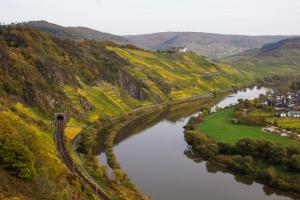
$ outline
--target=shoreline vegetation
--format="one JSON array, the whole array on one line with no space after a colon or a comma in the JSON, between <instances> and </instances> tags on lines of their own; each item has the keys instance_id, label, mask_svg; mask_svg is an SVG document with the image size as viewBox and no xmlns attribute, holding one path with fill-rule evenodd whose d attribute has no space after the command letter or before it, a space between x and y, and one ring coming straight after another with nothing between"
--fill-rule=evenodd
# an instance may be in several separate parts
<instances>
[{"instance_id":1,"label":"shoreline vegetation","mask_svg":"<svg viewBox=\"0 0 300 200\"><path fill-rule=\"evenodd\" d=\"M251 126L245 125L243 133L229 132L235 129L226 127L218 130L218 126L208 130L206 122L211 123L222 123L230 123L230 117L235 108L231 107L215 113L211 115L207 114L199 114L198 116L190 118L187 124L184 128L184 136L189 148L185 151L195 159L201 159L220 166L230 171L244 176L253 181L266 185L284 192L288 192L290 197L296 199L300 197L300 148L297 142L287 142L285 141L280 144L278 139L285 140L287 138L280 138L280 136L273 136L267 133L259 133L260 127ZM251 128L257 129L255 134L251 136ZM260 134L265 134L265 138L261 136L256 139L254 137ZM231 126L239 126L232 123ZM221 119L226 121L217 121ZM246 137L248 133L250 137ZM220 132L222 129L223 133Z\"/></svg>"},{"instance_id":2,"label":"shoreline vegetation","mask_svg":"<svg viewBox=\"0 0 300 200\"><path fill-rule=\"evenodd\" d=\"M81 138L74 144L77 149L69 149L73 152L73 156L78 155L79 160L76 162L82 165L82 166L94 181L104 189L107 189L108 194L110 195L112 199L148 199L148 197L143 196L141 193L122 170L120 165L117 160L113 151L114 141L118 133L121 129L132 121L133 121L144 116L152 114L154 112L161 112L166 105L163 106L160 106L146 110L141 110L137 112L124 114L123 116L119 117L112 121L107 121L103 124L95 123L93 127L84 128L79 136L77 136ZM100 164L98 158L92 154L97 142L96 142L99 137L103 138L104 144L104 152L106 156L108 166L111 170L114 176L109 176L107 173L108 170L107 167Z\"/></svg>"}]
</instances>

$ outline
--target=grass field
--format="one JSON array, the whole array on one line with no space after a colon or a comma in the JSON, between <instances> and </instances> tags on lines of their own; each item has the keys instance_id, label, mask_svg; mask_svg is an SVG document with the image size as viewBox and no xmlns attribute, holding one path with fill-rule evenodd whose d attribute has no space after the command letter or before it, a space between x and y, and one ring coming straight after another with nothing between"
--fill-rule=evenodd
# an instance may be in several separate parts
<instances>
[{"instance_id":1,"label":"grass field","mask_svg":"<svg viewBox=\"0 0 300 200\"><path fill-rule=\"evenodd\" d=\"M249 116L258 117L273 117L275 114L275 112L267 112L261 109L256 109L252 110L249 114Z\"/></svg>"},{"instance_id":2,"label":"grass field","mask_svg":"<svg viewBox=\"0 0 300 200\"><path fill-rule=\"evenodd\" d=\"M269 122L273 122L276 121L280 127L285 128L294 128L299 129L300 127L300 119L298 118L269 118L267 119Z\"/></svg>"},{"instance_id":3,"label":"grass field","mask_svg":"<svg viewBox=\"0 0 300 200\"><path fill-rule=\"evenodd\" d=\"M231 119L233 118L234 110L232 109L227 109L222 111L212 114L205 119L202 124L198 127L200 131L210 136L216 140L232 144L243 138L251 138L255 139L272 141L278 143L280 143L286 146L291 145L300 145L296 142L283 137L263 132L260 126L253 126L238 124L232 124Z\"/></svg>"}]
</instances>

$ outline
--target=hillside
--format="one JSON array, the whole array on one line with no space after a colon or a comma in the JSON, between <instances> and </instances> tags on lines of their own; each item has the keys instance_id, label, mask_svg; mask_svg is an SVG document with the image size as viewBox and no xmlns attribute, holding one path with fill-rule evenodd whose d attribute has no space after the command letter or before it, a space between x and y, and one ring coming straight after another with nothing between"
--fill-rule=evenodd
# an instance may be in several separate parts
<instances>
[{"instance_id":1,"label":"hillside","mask_svg":"<svg viewBox=\"0 0 300 200\"><path fill-rule=\"evenodd\" d=\"M123 36L126 38L133 44L138 46L142 48L153 50L163 50L175 46L187 46L193 51L201 55L203 55L213 59L220 58L240 53L247 50L255 48L261 48L264 44L269 43L276 42L283 39L289 38L289 36L255 36L233 35L218 34L197 32L164 32L160 33L157 33L141 35L135 35Z\"/></svg>"},{"instance_id":2,"label":"hillside","mask_svg":"<svg viewBox=\"0 0 300 200\"><path fill-rule=\"evenodd\" d=\"M296 71L300 71L300 39L299 37L293 38L282 40L281 41L264 45L261 49L255 49L233 56L225 58L220 60L220 62L229 64L235 67L239 70L248 74L252 74L251 76L255 78L260 78L269 75L281 74L285 74L292 73Z\"/></svg>"},{"instance_id":3,"label":"hillside","mask_svg":"<svg viewBox=\"0 0 300 200\"><path fill-rule=\"evenodd\" d=\"M65 27L45 21L32 21L25 23L21 24L29 27L38 29L38 30L52 34L57 37L72 39L77 40L89 39L93 39L99 41L112 41L118 43L128 43L128 40L120 36L115 35L98 31L96 30L85 27Z\"/></svg>"},{"instance_id":4,"label":"hillside","mask_svg":"<svg viewBox=\"0 0 300 200\"><path fill-rule=\"evenodd\" d=\"M45 33L22 27L1 28L1 58L1 65L2 75L0 81L0 87L2 95L12 96L32 106L36 106L46 112L56 111L68 108L69 113L76 116L80 112L67 102L71 99L65 94L72 89L96 88L100 90L111 90L113 86L119 93L119 97L144 102L151 102L160 101L167 98L180 98L192 95L230 87L236 84L241 84L242 78L237 70L227 65L217 65L209 61L204 57L192 53L182 54L158 53L149 51L145 51L129 46L120 46L113 43L104 43L88 40L77 43L71 40L57 38Z\"/></svg>"},{"instance_id":5,"label":"hillside","mask_svg":"<svg viewBox=\"0 0 300 200\"><path fill-rule=\"evenodd\" d=\"M187 54L173 54L144 51L131 46L121 46L110 42L106 43L89 40L78 42L72 40L59 38L37 30L20 26L1 26L0 31L0 161L0 179L5 181L0 181L0 198L7 197L18 197L22 199L64 199L68 197L76 199L91 199L91 194L76 177L68 173L64 165L57 154L53 139L54 129L52 118L54 112L66 112L68 119L68 126L66 130L66 137L71 140L79 133L84 126L98 120L104 120L143 105L147 105L172 99L184 98L189 96L243 85L249 83L239 71L227 65L216 64L209 61L206 58L193 53ZM131 195L124 192L122 183L114 183L113 188L102 173L103 186L111 196L123 196L122 198L132 199ZM16 155L11 160L11 155Z\"/></svg>"}]
</instances>

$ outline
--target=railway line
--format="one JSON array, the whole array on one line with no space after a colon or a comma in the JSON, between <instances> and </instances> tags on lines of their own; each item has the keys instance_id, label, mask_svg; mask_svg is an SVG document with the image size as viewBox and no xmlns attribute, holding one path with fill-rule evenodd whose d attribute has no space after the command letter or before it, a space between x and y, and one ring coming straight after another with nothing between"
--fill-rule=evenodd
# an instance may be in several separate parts
<instances>
[{"instance_id":1,"label":"railway line","mask_svg":"<svg viewBox=\"0 0 300 200\"><path fill-rule=\"evenodd\" d=\"M65 120L63 115L57 115L55 121L56 119L56 126L55 141L57 149L61 158L64 162L70 172L74 173L84 180L85 183L90 186L90 187L99 198L99 199L104 200L110 200L110 197L100 188L94 183L87 178L78 168L68 152L66 146L64 139L64 134Z\"/></svg>"}]
</instances>

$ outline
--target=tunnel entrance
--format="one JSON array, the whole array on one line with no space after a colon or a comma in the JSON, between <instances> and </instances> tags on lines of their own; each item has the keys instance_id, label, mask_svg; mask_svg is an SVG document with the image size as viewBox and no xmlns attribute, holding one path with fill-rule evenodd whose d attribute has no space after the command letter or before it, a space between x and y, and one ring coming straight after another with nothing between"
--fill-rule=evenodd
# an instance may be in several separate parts
<instances>
[{"instance_id":1,"label":"tunnel entrance","mask_svg":"<svg viewBox=\"0 0 300 200\"><path fill-rule=\"evenodd\" d=\"M54 113L54 121L66 121L66 118L64 113Z\"/></svg>"},{"instance_id":2,"label":"tunnel entrance","mask_svg":"<svg viewBox=\"0 0 300 200\"><path fill-rule=\"evenodd\" d=\"M55 118L58 120L64 120L64 116L60 115L59 115Z\"/></svg>"}]
</instances>

